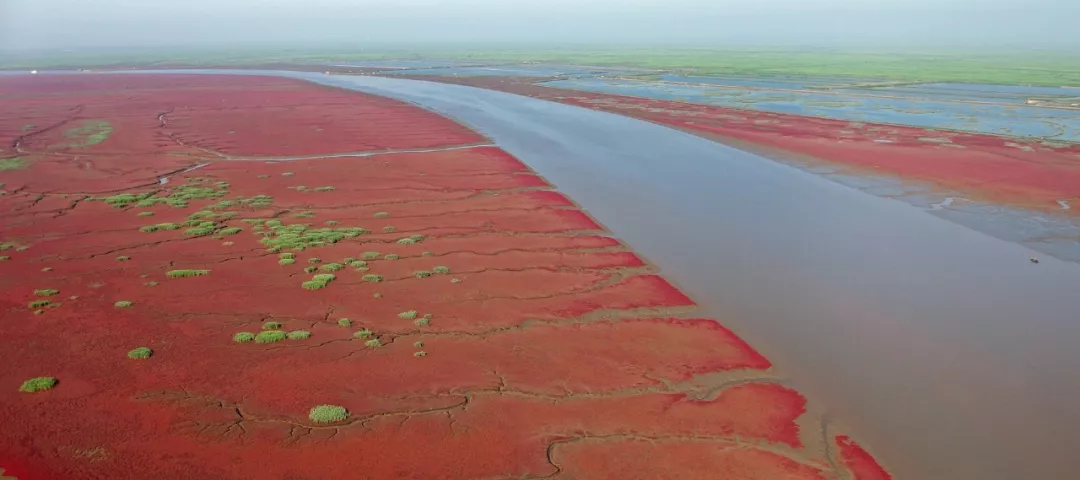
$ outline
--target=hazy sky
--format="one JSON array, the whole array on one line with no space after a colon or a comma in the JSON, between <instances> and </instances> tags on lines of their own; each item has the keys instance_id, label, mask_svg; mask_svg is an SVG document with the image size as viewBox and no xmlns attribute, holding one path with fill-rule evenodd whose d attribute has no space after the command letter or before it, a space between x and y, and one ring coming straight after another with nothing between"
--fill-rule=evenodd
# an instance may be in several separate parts
<instances>
[{"instance_id":1,"label":"hazy sky","mask_svg":"<svg viewBox=\"0 0 1080 480\"><path fill-rule=\"evenodd\" d=\"M362 45L378 42L441 43L490 42L493 46L509 42L596 43L703 43L721 46L727 44L821 44L869 42L901 45L956 44L967 46L1036 44L1080 47L1080 0L283 0L0 0L0 49L212 45L234 46L339 43Z\"/></svg>"}]
</instances>

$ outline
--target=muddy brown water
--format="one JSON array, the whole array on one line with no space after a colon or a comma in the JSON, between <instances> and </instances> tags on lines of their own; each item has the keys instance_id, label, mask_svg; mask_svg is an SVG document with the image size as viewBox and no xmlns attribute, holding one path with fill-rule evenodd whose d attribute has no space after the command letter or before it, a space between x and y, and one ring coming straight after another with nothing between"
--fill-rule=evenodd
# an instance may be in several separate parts
<instances>
[{"instance_id":1,"label":"muddy brown water","mask_svg":"<svg viewBox=\"0 0 1080 480\"><path fill-rule=\"evenodd\" d=\"M607 113L466 86L373 77L328 76L295 72L266 72L405 100L456 119L478 130L536 170L653 263L711 313L761 351L810 398L827 406L831 421L854 433L898 479L1080 479L1080 408L1080 264L1045 258L1033 265L1027 248L960 226L899 201L885 199L761 157L665 127Z\"/></svg>"}]
</instances>

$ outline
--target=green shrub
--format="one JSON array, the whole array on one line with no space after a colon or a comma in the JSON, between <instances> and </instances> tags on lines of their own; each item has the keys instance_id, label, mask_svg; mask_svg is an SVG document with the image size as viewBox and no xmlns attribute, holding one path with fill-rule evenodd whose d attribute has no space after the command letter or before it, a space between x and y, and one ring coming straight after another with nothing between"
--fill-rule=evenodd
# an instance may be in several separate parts
<instances>
[{"instance_id":1,"label":"green shrub","mask_svg":"<svg viewBox=\"0 0 1080 480\"><path fill-rule=\"evenodd\" d=\"M211 271L207 270L181 269L183 270L172 270L167 272L166 275L169 278L179 278L196 277L209 275Z\"/></svg>"},{"instance_id":2,"label":"green shrub","mask_svg":"<svg viewBox=\"0 0 1080 480\"><path fill-rule=\"evenodd\" d=\"M126 256L120 256L116 257L116 261L117 261L121 262L130 260L130 257Z\"/></svg>"},{"instance_id":3,"label":"green shrub","mask_svg":"<svg viewBox=\"0 0 1080 480\"><path fill-rule=\"evenodd\" d=\"M373 332L367 329L363 329L354 333L353 337L360 339L368 338L372 336Z\"/></svg>"},{"instance_id":4,"label":"green shrub","mask_svg":"<svg viewBox=\"0 0 1080 480\"><path fill-rule=\"evenodd\" d=\"M225 228L217 231L216 233L220 235L235 235L241 233L242 229L238 227L228 227L230 228Z\"/></svg>"},{"instance_id":5,"label":"green shrub","mask_svg":"<svg viewBox=\"0 0 1080 480\"><path fill-rule=\"evenodd\" d=\"M56 385L57 379L53 377L38 377L27 380L23 382L19 389L20 392L31 393L51 389Z\"/></svg>"},{"instance_id":6,"label":"green shrub","mask_svg":"<svg viewBox=\"0 0 1080 480\"><path fill-rule=\"evenodd\" d=\"M336 276L332 274L317 274L309 281L302 283L302 288L309 290L317 290L325 287L331 282L335 280Z\"/></svg>"},{"instance_id":7,"label":"green shrub","mask_svg":"<svg viewBox=\"0 0 1080 480\"><path fill-rule=\"evenodd\" d=\"M383 277L379 275L369 274L365 275L364 275L362 279L366 282L377 283L381 282L383 279Z\"/></svg>"},{"instance_id":8,"label":"green shrub","mask_svg":"<svg viewBox=\"0 0 1080 480\"><path fill-rule=\"evenodd\" d=\"M138 217L145 217L154 216L154 212L145 211L137 214Z\"/></svg>"},{"instance_id":9,"label":"green shrub","mask_svg":"<svg viewBox=\"0 0 1080 480\"><path fill-rule=\"evenodd\" d=\"M346 318L342 318L337 321L337 322L339 326L349 328L347 327L351 327L352 323L351 319Z\"/></svg>"},{"instance_id":10,"label":"green shrub","mask_svg":"<svg viewBox=\"0 0 1080 480\"><path fill-rule=\"evenodd\" d=\"M429 271L414 271L414 276L421 279L430 277L433 274Z\"/></svg>"},{"instance_id":11,"label":"green shrub","mask_svg":"<svg viewBox=\"0 0 1080 480\"><path fill-rule=\"evenodd\" d=\"M213 226L208 227L204 227L200 226L200 227L191 228L184 231L184 235L192 237L198 237L207 236L213 234L214 230Z\"/></svg>"},{"instance_id":12,"label":"green shrub","mask_svg":"<svg viewBox=\"0 0 1080 480\"><path fill-rule=\"evenodd\" d=\"M304 271L307 273L313 273L317 271L318 269L318 267L312 266L308 266L307 268L306 266Z\"/></svg>"},{"instance_id":13,"label":"green shrub","mask_svg":"<svg viewBox=\"0 0 1080 480\"><path fill-rule=\"evenodd\" d=\"M132 350L127 353L128 358L135 359L146 359L150 357L153 353L151 349L147 347L139 347Z\"/></svg>"},{"instance_id":14,"label":"green shrub","mask_svg":"<svg viewBox=\"0 0 1080 480\"><path fill-rule=\"evenodd\" d=\"M394 254L389 254L384 257L385 260L397 260L401 258L398 255Z\"/></svg>"},{"instance_id":15,"label":"green shrub","mask_svg":"<svg viewBox=\"0 0 1080 480\"><path fill-rule=\"evenodd\" d=\"M10 257L8 256L0 256L0 261L6 261L10 260Z\"/></svg>"},{"instance_id":16,"label":"green shrub","mask_svg":"<svg viewBox=\"0 0 1080 480\"><path fill-rule=\"evenodd\" d=\"M109 204L116 208L120 208L140 201L148 198L150 194L142 194L138 195L130 194L120 194L104 198L104 202Z\"/></svg>"},{"instance_id":17,"label":"green shrub","mask_svg":"<svg viewBox=\"0 0 1080 480\"><path fill-rule=\"evenodd\" d=\"M355 268L364 268L368 266L368 262L364 261L360 261L359 260L355 261L347 262L349 265Z\"/></svg>"},{"instance_id":18,"label":"green shrub","mask_svg":"<svg viewBox=\"0 0 1080 480\"><path fill-rule=\"evenodd\" d=\"M177 230L181 228L181 225L173 223L163 223L156 225L158 229L169 230Z\"/></svg>"},{"instance_id":19,"label":"green shrub","mask_svg":"<svg viewBox=\"0 0 1080 480\"><path fill-rule=\"evenodd\" d=\"M369 231L358 227L332 228L310 228L310 225L302 224L294 224L285 226L278 223L267 222L267 226L272 230L260 242L269 248L290 249L299 251L309 248L318 247L337 243L348 238L353 238Z\"/></svg>"},{"instance_id":20,"label":"green shrub","mask_svg":"<svg viewBox=\"0 0 1080 480\"><path fill-rule=\"evenodd\" d=\"M235 206L236 204L235 202L228 200L223 200L218 203L214 205L207 207L213 210L223 210Z\"/></svg>"},{"instance_id":21,"label":"green shrub","mask_svg":"<svg viewBox=\"0 0 1080 480\"><path fill-rule=\"evenodd\" d=\"M376 218L385 218L389 216L389 213L387 212L378 212L374 214L375 219Z\"/></svg>"},{"instance_id":22,"label":"green shrub","mask_svg":"<svg viewBox=\"0 0 1080 480\"><path fill-rule=\"evenodd\" d=\"M392 226L386 226L381 230L386 233L392 233L396 231L396 227Z\"/></svg>"},{"instance_id":23,"label":"green shrub","mask_svg":"<svg viewBox=\"0 0 1080 480\"><path fill-rule=\"evenodd\" d=\"M278 258L285 259L295 259L296 254L292 253L281 253Z\"/></svg>"},{"instance_id":24,"label":"green shrub","mask_svg":"<svg viewBox=\"0 0 1080 480\"><path fill-rule=\"evenodd\" d=\"M314 190L317 192L327 192L334 191L336 188L332 186L325 186L321 187L316 187Z\"/></svg>"},{"instance_id":25,"label":"green shrub","mask_svg":"<svg viewBox=\"0 0 1080 480\"><path fill-rule=\"evenodd\" d=\"M215 212L207 210L201 210L191 214L187 218L190 220L197 220L206 218L213 219L218 215Z\"/></svg>"},{"instance_id":26,"label":"green shrub","mask_svg":"<svg viewBox=\"0 0 1080 480\"><path fill-rule=\"evenodd\" d=\"M39 300L33 301L28 303L28 309L35 309L51 307L54 305L53 302L46 300Z\"/></svg>"},{"instance_id":27,"label":"green shrub","mask_svg":"<svg viewBox=\"0 0 1080 480\"><path fill-rule=\"evenodd\" d=\"M362 258L366 260L374 260L379 258L381 253L377 252L365 252L362 254Z\"/></svg>"},{"instance_id":28,"label":"green shrub","mask_svg":"<svg viewBox=\"0 0 1080 480\"><path fill-rule=\"evenodd\" d=\"M423 235L417 235L412 235L412 236L400 239L396 242L399 244L406 245L410 245L420 243L427 238Z\"/></svg>"},{"instance_id":29,"label":"green shrub","mask_svg":"<svg viewBox=\"0 0 1080 480\"><path fill-rule=\"evenodd\" d=\"M233 341L237 343L245 343L250 342L254 340L256 336L254 333L246 332L238 332L233 337Z\"/></svg>"},{"instance_id":30,"label":"green shrub","mask_svg":"<svg viewBox=\"0 0 1080 480\"><path fill-rule=\"evenodd\" d=\"M424 346L424 342L422 341L418 341L414 343L413 346L417 348L421 348Z\"/></svg>"},{"instance_id":31,"label":"green shrub","mask_svg":"<svg viewBox=\"0 0 1080 480\"><path fill-rule=\"evenodd\" d=\"M262 329L265 330L277 330L282 328L282 323L274 321L268 321L263 324Z\"/></svg>"},{"instance_id":32,"label":"green shrub","mask_svg":"<svg viewBox=\"0 0 1080 480\"><path fill-rule=\"evenodd\" d=\"M450 269L448 267L444 266L437 266L433 268L433 272L437 274L448 274L450 273Z\"/></svg>"},{"instance_id":33,"label":"green shrub","mask_svg":"<svg viewBox=\"0 0 1080 480\"><path fill-rule=\"evenodd\" d=\"M58 294L60 290L52 289L39 289L34 291L34 295L39 296L45 297L50 296L54 296Z\"/></svg>"},{"instance_id":34,"label":"green shrub","mask_svg":"<svg viewBox=\"0 0 1080 480\"><path fill-rule=\"evenodd\" d=\"M430 318L428 317L424 318L415 319L413 323L418 327L422 327L427 326L430 324Z\"/></svg>"},{"instance_id":35,"label":"green shrub","mask_svg":"<svg viewBox=\"0 0 1080 480\"><path fill-rule=\"evenodd\" d=\"M285 340L288 336L285 332L278 330L266 330L268 331L263 331L256 334L254 339L256 343L264 344L269 343L273 343Z\"/></svg>"},{"instance_id":36,"label":"green shrub","mask_svg":"<svg viewBox=\"0 0 1080 480\"><path fill-rule=\"evenodd\" d=\"M344 265L336 263L328 263L319 268L324 271L331 272L337 271L345 267Z\"/></svg>"},{"instance_id":37,"label":"green shrub","mask_svg":"<svg viewBox=\"0 0 1080 480\"><path fill-rule=\"evenodd\" d=\"M370 348L377 348L382 346L382 344L379 339L374 339L366 340L365 345Z\"/></svg>"},{"instance_id":38,"label":"green shrub","mask_svg":"<svg viewBox=\"0 0 1080 480\"><path fill-rule=\"evenodd\" d=\"M321 259L317 258L310 258L308 261L308 263L315 264L321 263Z\"/></svg>"},{"instance_id":39,"label":"green shrub","mask_svg":"<svg viewBox=\"0 0 1080 480\"><path fill-rule=\"evenodd\" d=\"M286 335L289 340L301 340L309 338L312 334L308 331L302 330L297 330L295 331L289 331Z\"/></svg>"},{"instance_id":40,"label":"green shrub","mask_svg":"<svg viewBox=\"0 0 1080 480\"><path fill-rule=\"evenodd\" d=\"M419 358L419 357L423 357L427 355L427 352L423 351L418 351L413 354L413 356Z\"/></svg>"},{"instance_id":41,"label":"green shrub","mask_svg":"<svg viewBox=\"0 0 1080 480\"><path fill-rule=\"evenodd\" d=\"M147 225L146 226L142 226L139 230L144 233L151 233L156 231L160 228L156 225Z\"/></svg>"},{"instance_id":42,"label":"green shrub","mask_svg":"<svg viewBox=\"0 0 1080 480\"><path fill-rule=\"evenodd\" d=\"M410 320L417 318L418 312L414 310L410 310L412 311L407 311L399 313L398 317L403 319Z\"/></svg>"},{"instance_id":43,"label":"green shrub","mask_svg":"<svg viewBox=\"0 0 1080 480\"><path fill-rule=\"evenodd\" d=\"M132 306L134 302L128 301L118 301L113 304L117 308L127 308Z\"/></svg>"},{"instance_id":44,"label":"green shrub","mask_svg":"<svg viewBox=\"0 0 1080 480\"><path fill-rule=\"evenodd\" d=\"M284 266L291 265L295 263L295 259L289 258L284 258L279 260L279 264Z\"/></svg>"},{"instance_id":45,"label":"green shrub","mask_svg":"<svg viewBox=\"0 0 1080 480\"><path fill-rule=\"evenodd\" d=\"M309 419L313 422L319 424L327 424L339 422L346 420L349 415L348 411L342 406L330 405L319 405L309 410Z\"/></svg>"}]
</instances>

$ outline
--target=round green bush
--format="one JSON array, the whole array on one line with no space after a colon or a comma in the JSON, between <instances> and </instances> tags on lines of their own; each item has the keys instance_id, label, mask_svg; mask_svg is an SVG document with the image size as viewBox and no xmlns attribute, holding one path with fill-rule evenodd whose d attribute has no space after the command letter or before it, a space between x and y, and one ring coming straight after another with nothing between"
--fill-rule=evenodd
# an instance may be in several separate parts
<instances>
[{"instance_id":1,"label":"round green bush","mask_svg":"<svg viewBox=\"0 0 1080 480\"><path fill-rule=\"evenodd\" d=\"M255 342L260 344L273 343L285 340L288 336L285 332L278 330L266 330L268 331L263 331L255 335Z\"/></svg>"},{"instance_id":2,"label":"round green bush","mask_svg":"<svg viewBox=\"0 0 1080 480\"><path fill-rule=\"evenodd\" d=\"M345 407L333 405L319 405L309 410L309 419L315 423L324 424L340 422L348 418L349 414Z\"/></svg>"},{"instance_id":3,"label":"round green bush","mask_svg":"<svg viewBox=\"0 0 1080 480\"><path fill-rule=\"evenodd\" d=\"M305 339L310 338L311 334L309 331L301 330L291 331L286 334L287 338L291 340L301 340Z\"/></svg>"},{"instance_id":4,"label":"round green bush","mask_svg":"<svg viewBox=\"0 0 1080 480\"><path fill-rule=\"evenodd\" d=\"M27 380L20 386L19 390L20 392L31 393L50 389L57 383L57 379L53 377L38 377Z\"/></svg>"},{"instance_id":5,"label":"round green bush","mask_svg":"<svg viewBox=\"0 0 1080 480\"><path fill-rule=\"evenodd\" d=\"M150 357L153 353L152 349L145 347L139 347L132 350L127 353L128 358L135 359L146 359Z\"/></svg>"},{"instance_id":6,"label":"round green bush","mask_svg":"<svg viewBox=\"0 0 1080 480\"><path fill-rule=\"evenodd\" d=\"M236 333L233 337L233 341L239 343L245 343L253 341L256 337L256 335L252 333L248 332L242 332Z\"/></svg>"}]
</instances>

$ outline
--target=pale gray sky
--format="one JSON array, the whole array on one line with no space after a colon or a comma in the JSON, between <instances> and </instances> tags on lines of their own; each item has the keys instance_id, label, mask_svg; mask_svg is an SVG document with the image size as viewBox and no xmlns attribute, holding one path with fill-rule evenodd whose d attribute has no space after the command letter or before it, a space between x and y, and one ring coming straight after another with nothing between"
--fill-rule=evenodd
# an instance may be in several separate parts
<instances>
[{"instance_id":1,"label":"pale gray sky","mask_svg":"<svg viewBox=\"0 0 1080 480\"><path fill-rule=\"evenodd\" d=\"M1080 47L1080 0L377 0L0 0L0 49L187 46L311 45L325 43L444 43L485 42L494 46L508 42L547 43L674 43L799 45L868 42L900 45L955 44L966 46L1036 44Z\"/></svg>"}]
</instances>

